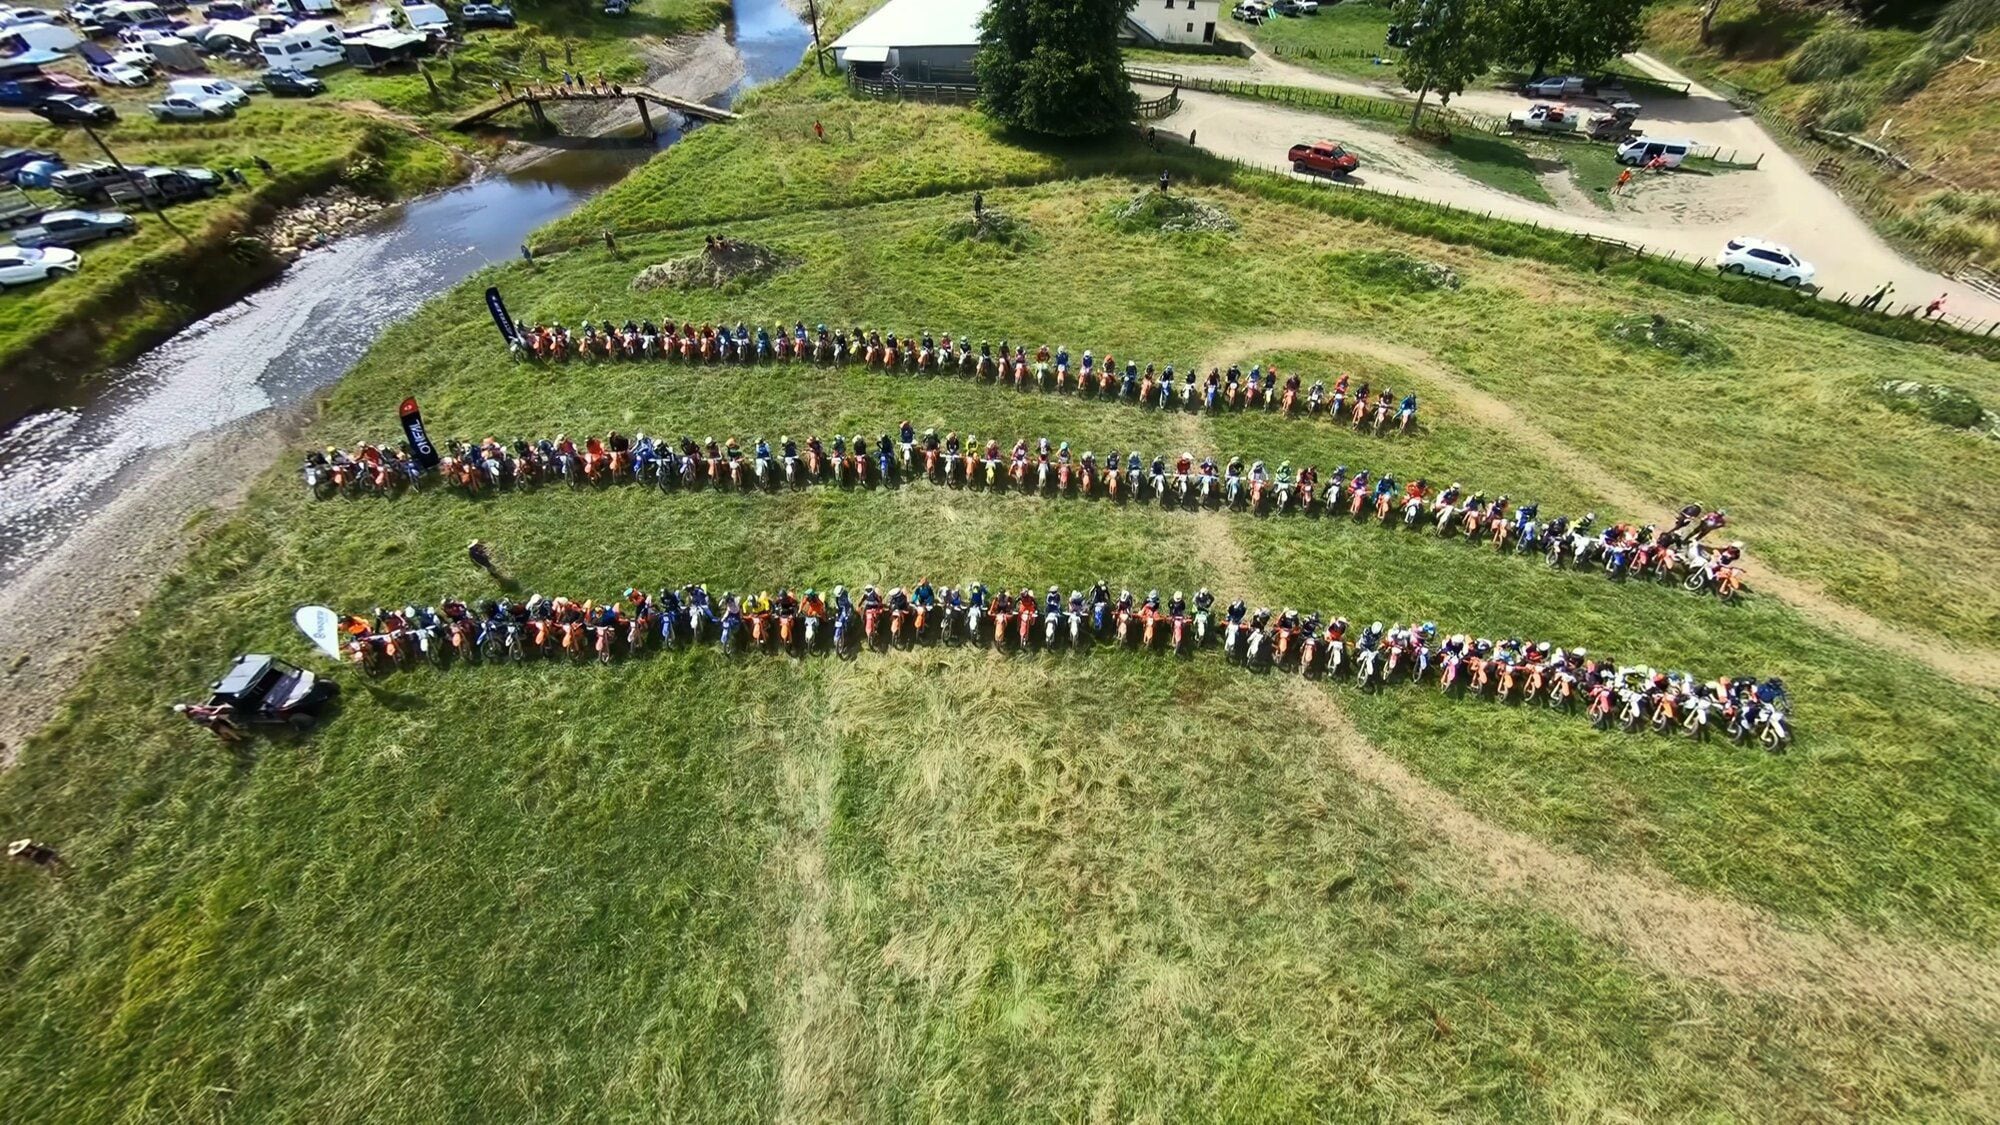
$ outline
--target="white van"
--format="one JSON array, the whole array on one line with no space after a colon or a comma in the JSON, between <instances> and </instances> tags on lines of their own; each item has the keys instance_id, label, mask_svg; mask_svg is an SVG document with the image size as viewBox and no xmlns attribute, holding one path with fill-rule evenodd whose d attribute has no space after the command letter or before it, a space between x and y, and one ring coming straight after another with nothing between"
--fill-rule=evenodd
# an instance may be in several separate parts
<instances>
[{"instance_id":1,"label":"white van","mask_svg":"<svg viewBox=\"0 0 2000 1125\"><path fill-rule=\"evenodd\" d=\"M269 68L311 71L339 64L346 59L340 31L331 20L304 21L285 32L259 37L257 46Z\"/></svg>"},{"instance_id":2,"label":"white van","mask_svg":"<svg viewBox=\"0 0 2000 1125\"><path fill-rule=\"evenodd\" d=\"M1695 146L1691 141L1641 136L1621 143L1617 151L1617 160L1622 163L1637 166L1650 164L1656 157L1662 160L1665 167L1672 168L1679 167Z\"/></svg>"},{"instance_id":3,"label":"white van","mask_svg":"<svg viewBox=\"0 0 2000 1125\"><path fill-rule=\"evenodd\" d=\"M250 99L248 92L227 78L183 78L172 80L167 87L169 94L197 99L210 98L216 99L234 107L240 107L249 103Z\"/></svg>"}]
</instances>

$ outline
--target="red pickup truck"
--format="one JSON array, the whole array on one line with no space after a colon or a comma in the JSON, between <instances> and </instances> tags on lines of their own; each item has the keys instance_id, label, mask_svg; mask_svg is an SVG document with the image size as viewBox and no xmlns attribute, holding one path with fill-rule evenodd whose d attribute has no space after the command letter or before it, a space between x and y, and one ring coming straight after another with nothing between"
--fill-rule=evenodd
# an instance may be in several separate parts
<instances>
[{"instance_id":1,"label":"red pickup truck","mask_svg":"<svg viewBox=\"0 0 2000 1125\"><path fill-rule=\"evenodd\" d=\"M1296 144L1289 149L1288 158L1295 172L1306 173L1318 173L1333 176L1345 176L1357 169L1359 164L1358 158L1338 144L1328 140L1322 140L1309 144Z\"/></svg>"}]
</instances>

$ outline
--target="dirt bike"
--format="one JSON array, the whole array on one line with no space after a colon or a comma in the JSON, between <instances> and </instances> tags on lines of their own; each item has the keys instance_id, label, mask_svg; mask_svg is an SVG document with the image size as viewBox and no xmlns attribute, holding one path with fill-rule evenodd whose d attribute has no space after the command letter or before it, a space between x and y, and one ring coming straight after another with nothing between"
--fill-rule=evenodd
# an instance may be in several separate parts
<instances>
[{"instance_id":1,"label":"dirt bike","mask_svg":"<svg viewBox=\"0 0 2000 1125\"><path fill-rule=\"evenodd\" d=\"M1599 730L1607 729L1611 723L1616 706L1615 690L1608 684L1598 684L1591 689L1589 705L1587 711L1592 727Z\"/></svg>"},{"instance_id":2,"label":"dirt bike","mask_svg":"<svg viewBox=\"0 0 2000 1125\"><path fill-rule=\"evenodd\" d=\"M1381 652L1379 647L1362 648L1357 655L1357 682L1364 692L1377 690L1382 686L1381 671Z\"/></svg>"},{"instance_id":3,"label":"dirt bike","mask_svg":"<svg viewBox=\"0 0 2000 1125\"><path fill-rule=\"evenodd\" d=\"M1733 566L1724 565L1715 567L1692 570L1683 581L1684 588L1690 592L1701 593L1712 591L1719 600L1730 603L1737 598L1742 588L1741 569Z\"/></svg>"},{"instance_id":4,"label":"dirt bike","mask_svg":"<svg viewBox=\"0 0 2000 1125\"><path fill-rule=\"evenodd\" d=\"M1661 694L1655 702L1650 722L1651 726L1655 733L1665 734L1680 720L1680 709L1678 697L1670 691Z\"/></svg>"}]
</instances>

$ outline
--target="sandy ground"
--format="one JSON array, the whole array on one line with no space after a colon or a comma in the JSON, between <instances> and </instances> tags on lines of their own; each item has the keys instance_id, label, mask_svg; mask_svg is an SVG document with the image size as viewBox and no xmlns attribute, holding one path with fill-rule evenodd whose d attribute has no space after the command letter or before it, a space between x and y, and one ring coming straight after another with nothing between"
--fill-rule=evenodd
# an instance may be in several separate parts
<instances>
[{"instance_id":1,"label":"sandy ground","mask_svg":"<svg viewBox=\"0 0 2000 1125\"><path fill-rule=\"evenodd\" d=\"M1711 259L1730 236L1753 235L1788 244L1817 266L1819 283L1829 296L1870 292L1885 281L1895 282L1894 300L1920 303L1945 293L1949 313L1978 320L2000 320L2000 299L1906 261L1876 235L1869 225L1749 117L1707 88L1693 84L1688 98L1642 98L1641 124L1650 131L1763 158L1758 170L1710 176L1640 177L1640 189L1613 212L1591 207L1539 205L1471 181L1414 149L1387 122L1378 127L1243 99L1183 91L1183 108L1159 126L1184 136L1192 129L1200 146L1218 154L1265 165L1279 164L1291 143L1324 136L1353 140L1360 148L1396 151L1414 157L1380 170L1365 165L1355 184L1551 226L1637 243L1653 250ZM1259 54L1242 65L1188 64L1173 68L1184 75L1299 86L1335 92L1410 98L1398 88L1323 75ZM1498 91L1473 89L1453 100L1452 106L1498 117L1530 105L1529 99ZM1626 56L1628 66L1666 81L1688 80L1643 52Z\"/></svg>"},{"instance_id":2,"label":"sandy ground","mask_svg":"<svg viewBox=\"0 0 2000 1125\"><path fill-rule=\"evenodd\" d=\"M201 512L225 513L241 503L255 475L241 472L241 450L289 448L312 412L310 404L287 410L268 410L235 422L172 454L158 453L136 466L116 499L83 521L56 550L0 587L0 684L9 705L0 709L0 769L11 765L21 745L53 715L96 649L127 624L187 551L190 522ZM648 82L661 91L701 101L725 92L743 77L742 59L720 31L643 44L650 62ZM564 108L579 115L563 122L569 134L604 133L638 121L637 111L622 103L612 112L589 113L586 106ZM518 168L547 157L560 148L520 144L495 163L496 168Z\"/></svg>"}]
</instances>

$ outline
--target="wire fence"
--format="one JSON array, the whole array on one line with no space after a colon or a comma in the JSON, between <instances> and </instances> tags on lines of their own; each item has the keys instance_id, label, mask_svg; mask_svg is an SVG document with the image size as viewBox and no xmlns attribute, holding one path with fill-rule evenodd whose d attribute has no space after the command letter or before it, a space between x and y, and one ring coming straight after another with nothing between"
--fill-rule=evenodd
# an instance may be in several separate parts
<instances>
[{"instance_id":1,"label":"wire fence","mask_svg":"<svg viewBox=\"0 0 2000 1125\"><path fill-rule=\"evenodd\" d=\"M1325 110L1344 116L1403 123L1411 121L1414 105L1394 99L1324 91L1285 85L1273 85L1199 76L1185 76L1174 72L1142 67L1126 67L1129 81L1249 98L1290 106ZM1474 130L1496 134L1505 130L1505 123L1496 118L1426 104L1421 115L1422 126L1434 131Z\"/></svg>"}]
</instances>

